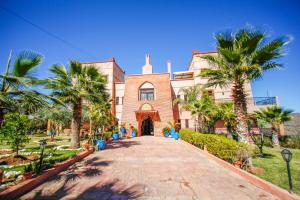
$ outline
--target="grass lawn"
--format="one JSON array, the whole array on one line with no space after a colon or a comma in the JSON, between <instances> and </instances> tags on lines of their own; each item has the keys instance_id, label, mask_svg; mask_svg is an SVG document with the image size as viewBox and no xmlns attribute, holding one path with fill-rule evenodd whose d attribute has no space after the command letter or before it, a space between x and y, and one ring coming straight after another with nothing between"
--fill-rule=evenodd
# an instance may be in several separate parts
<instances>
[{"instance_id":1,"label":"grass lawn","mask_svg":"<svg viewBox=\"0 0 300 200\"><path fill-rule=\"evenodd\" d=\"M50 141L50 137L45 135L32 135L34 136L30 136L30 142L25 145L25 152L40 152L39 140L43 139L47 139L47 144L45 148L45 153L46 157L51 154L51 157L44 159L47 160L54 162L59 162L67 159L74 156L81 151L79 150L67 150L69 149L63 150L54 150L53 151L54 147L65 145L70 145L70 136L65 136L63 135L55 137L55 141ZM5 171L24 171L25 166L23 165L19 165L21 166L15 166L11 168L5 168L1 166L0 167L2 169ZM0 143L0 150L3 149L10 149L10 146L4 143ZM81 140L81 144L82 144L86 141Z\"/></svg>"},{"instance_id":2,"label":"grass lawn","mask_svg":"<svg viewBox=\"0 0 300 200\"><path fill-rule=\"evenodd\" d=\"M265 169L264 173L258 176L270 182L283 188L288 190L289 187L286 166L286 164L281 155L281 150L283 149L276 149L272 148L264 147L264 151L265 155L263 158L257 158L253 159L253 165L257 167L260 167ZM291 163L290 162L292 175L293 187L294 193L300 195L300 149L290 149L293 154L293 157Z\"/></svg>"}]
</instances>

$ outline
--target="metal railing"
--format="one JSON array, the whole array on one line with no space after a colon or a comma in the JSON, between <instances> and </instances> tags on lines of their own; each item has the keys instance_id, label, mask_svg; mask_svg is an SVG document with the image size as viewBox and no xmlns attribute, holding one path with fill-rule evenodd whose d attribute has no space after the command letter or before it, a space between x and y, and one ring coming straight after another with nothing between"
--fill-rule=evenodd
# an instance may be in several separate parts
<instances>
[{"instance_id":1,"label":"metal railing","mask_svg":"<svg viewBox=\"0 0 300 200\"><path fill-rule=\"evenodd\" d=\"M247 102L253 104L257 106L276 105L277 105L277 98L275 97L249 97L248 99L247 97ZM217 98L213 100L216 100L214 101L218 103L227 102L231 102L234 100L231 98Z\"/></svg>"}]
</instances>

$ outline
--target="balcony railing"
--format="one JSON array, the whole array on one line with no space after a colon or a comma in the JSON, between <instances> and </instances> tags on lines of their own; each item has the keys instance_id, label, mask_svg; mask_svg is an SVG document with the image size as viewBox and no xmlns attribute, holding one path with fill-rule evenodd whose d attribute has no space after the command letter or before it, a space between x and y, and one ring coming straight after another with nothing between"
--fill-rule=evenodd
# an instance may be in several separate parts
<instances>
[{"instance_id":1,"label":"balcony railing","mask_svg":"<svg viewBox=\"0 0 300 200\"><path fill-rule=\"evenodd\" d=\"M247 102L251 104L253 104L257 106L275 105L277 105L277 101L276 97L249 97L248 99L247 97ZM231 102L234 100L231 98L221 98L219 99L217 98L216 97L215 102L219 103L226 102Z\"/></svg>"},{"instance_id":2,"label":"balcony railing","mask_svg":"<svg viewBox=\"0 0 300 200\"><path fill-rule=\"evenodd\" d=\"M277 102L276 97L253 97L254 103L254 105L260 106L269 105L277 105Z\"/></svg>"}]
</instances>

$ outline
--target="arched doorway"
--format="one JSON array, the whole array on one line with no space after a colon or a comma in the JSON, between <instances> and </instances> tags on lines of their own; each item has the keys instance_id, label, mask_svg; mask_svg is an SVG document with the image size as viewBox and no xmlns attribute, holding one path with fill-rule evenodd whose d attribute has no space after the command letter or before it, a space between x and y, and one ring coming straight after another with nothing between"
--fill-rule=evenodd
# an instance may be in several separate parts
<instances>
[{"instance_id":1,"label":"arched doorway","mask_svg":"<svg viewBox=\"0 0 300 200\"><path fill-rule=\"evenodd\" d=\"M146 116L143 120L141 126L141 135L153 135L154 133L153 126L153 122L151 117L150 116Z\"/></svg>"}]
</instances>

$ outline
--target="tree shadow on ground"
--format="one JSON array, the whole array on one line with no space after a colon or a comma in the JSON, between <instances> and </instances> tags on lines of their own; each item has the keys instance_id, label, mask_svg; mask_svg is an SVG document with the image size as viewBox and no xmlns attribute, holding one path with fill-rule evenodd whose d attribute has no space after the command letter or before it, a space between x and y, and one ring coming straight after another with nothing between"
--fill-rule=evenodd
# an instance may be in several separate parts
<instances>
[{"instance_id":1,"label":"tree shadow on ground","mask_svg":"<svg viewBox=\"0 0 300 200\"><path fill-rule=\"evenodd\" d=\"M121 200L134 199L139 197L143 195L145 186L141 184L136 184L129 186L129 187L123 184L117 179L110 181L103 184L96 185L92 187L91 187L84 192L75 198L79 200L82 199L95 199L108 200L112 199Z\"/></svg>"},{"instance_id":2,"label":"tree shadow on ground","mask_svg":"<svg viewBox=\"0 0 300 200\"><path fill-rule=\"evenodd\" d=\"M271 158L275 157L275 155L266 153L264 153L262 157L263 158Z\"/></svg>"},{"instance_id":3,"label":"tree shadow on ground","mask_svg":"<svg viewBox=\"0 0 300 200\"><path fill-rule=\"evenodd\" d=\"M116 141L118 142L113 142L108 144L107 147L107 149L111 149L122 148L128 148L134 145L140 145L140 142L136 141Z\"/></svg>"},{"instance_id":4,"label":"tree shadow on ground","mask_svg":"<svg viewBox=\"0 0 300 200\"><path fill-rule=\"evenodd\" d=\"M86 160L80 162L75 164L70 167L65 171L52 178L45 183L39 187L35 189L35 191L20 198L28 200L30 199L41 200L54 200L66 198L67 199L98 199L102 200L115 199L121 200L126 199L132 199L136 198L140 196L144 193L144 186L140 184L136 184L128 186L122 183L118 179L112 180L103 180L101 167L105 167L109 165L112 161L99 161L99 157L93 157L93 158ZM98 177L99 181L97 181L92 185L86 189L83 189L82 186L83 185L81 181L85 182L91 178L96 178L94 177ZM101 168L97 168L98 165Z\"/></svg>"}]
</instances>

